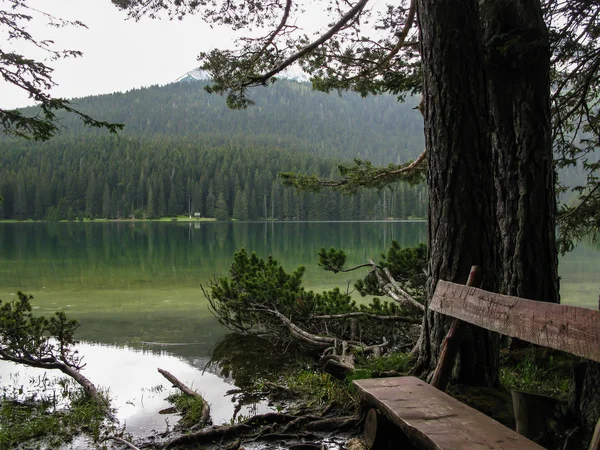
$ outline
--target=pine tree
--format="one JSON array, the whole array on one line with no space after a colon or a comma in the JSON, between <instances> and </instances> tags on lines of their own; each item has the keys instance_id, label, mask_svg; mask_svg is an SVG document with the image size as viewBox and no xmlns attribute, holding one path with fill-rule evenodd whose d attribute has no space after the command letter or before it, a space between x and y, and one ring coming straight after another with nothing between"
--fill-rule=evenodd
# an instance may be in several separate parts
<instances>
[{"instance_id":1,"label":"pine tree","mask_svg":"<svg viewBox=\"0 0 600 450\"><path fill-rule=\"evenodd\" d=\"M167 207L165 195L164 183L161 181L159 181L159 189L158 202L157 211L158 217L166 217L167 213Z\"/></svg>"},{"instance_id":2,"label":"pine tree","mask_svg":"<svg viewBox=\"0 0 600 450\"><path fill-rule=\"evenodd\" d=\"M27 209L27 200L25 188L25 182L22 174L17 176L16 185L14 193L14 217L19 220L24 220L28 218Z\"/></svg>"},{"instance_id":3,"label":"pine tree","mask_svg":"<svg viewBox=\"0 0 600 450\"><path fill-rule=\"evenodd\" d=\"M176 189L174 184L172 183L171 185L168 203L167 210L168 215L172 217L174 217L180 212L181 212L178 207L177 194Z\"/></svg>"},{"instance_id":4,"label":"pine tree","mask_svg":"<svg viewBox=\"0 0 600 450\"><path fill-rule=\"evenodd\" d=\"M216 217L215 214L215 207L216 199L213 193L212 186L209 189L207 196L206 201L205 211L206 217Z\"/></svg>"},{"instance_id":5,"label":"pine tree","mask_svg":"<svg viewBox=\"0 0 600 450\"><path fill-rule=\"evenodd\" d=\"M69 208L68 203L65 197L62 197L60 200L56 209L56 213L54 221L55 220L59 221L62 220L66 220L68 217L68 212Z\"/></svg>"},{"instance_id":6,"label":"pine tree","mask_svg":"<svg viewBox=\"0 0 600 450\"><path fill-rule=\"evenodd\" d=\"M86 202L85 213L86 217L91 218L93 217L96 209L96 179L94 174L92 173L88 183L86 194Z\"/></svg>"},{"instance_id":7,"label":"pine tree","mask_svg":"<svg viewBox=\"0 0 600 450\"><path fill-rule=\"evenodd\" d=\"M240 220L248 220L249 213L248 212L248 201L245 193L238 189L235 196L234 203L233 214L233 218Z\"/></svg>"},{"instance_id":8,"label":"pine tree","mask_svg":"<svg viewBox=\"0 0 600 450\"><path fill-rule=\"evenodd\" d=\"M214 209L214 215L216 219L221 221L228 220L229 216L228 207L223 193L221 192L218 197Z\"/></svg>"},{"instance_id":9,"label":"pine tree","mask_svg":"<svg viewBox=\"0 0 600 450\"><path fill-rule=\"evenodd\" d=\"M102 200L102 217L108 219L112 218L111 209L111 196L110 189L108 183L105 183L104 188Z\"/></svg>"},{"instance_id":10,"label":"pine tree","mask_svg":"<svg viewBox=\"0 0 600 450\"><path fill-rule=\"evenodd\" d=\"M148 191L147 203L146 216L147 218L152 219L157 217L157 203L154 188L152 184L149 184Z\"/></svg>"}]
</instances>

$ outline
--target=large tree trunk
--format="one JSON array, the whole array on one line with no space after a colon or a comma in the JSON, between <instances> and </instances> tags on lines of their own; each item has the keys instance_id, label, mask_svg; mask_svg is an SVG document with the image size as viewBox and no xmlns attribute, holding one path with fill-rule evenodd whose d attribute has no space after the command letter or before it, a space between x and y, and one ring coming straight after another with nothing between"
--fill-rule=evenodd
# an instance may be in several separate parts
<instances>
[{"instance_id":1,"label":"large tree trunk","mask_svg":"<svg viewBox=\"0 0 600 450\"><path fill-rule=\"evenodd\" d=\"M488 121L488 111L478 0L418 0L423 78L425 134L429 157L428 177L429 197L429 271L428 292L431 296L439 279L465 283L471 266L479 265L484 271L484 288L494 291L497 286L496 258L494 244L493 186ZM494 385L498 378L498 338L486 331L470 327L461 347L458 380L471 384ZM449 322L440 315L428 312L424 316L422 342L418 367L426 373L433 372Z\"/></svg>"},{"instance_id":2,"label":"large tree trunk","mask_svg":"<svg viewBox=\"0 0 600 450\"><path fill-rule=\"evenodd\" d=\"M550 49L547 28L544 21L539 0L483 0L481 8L492 132L491 138L496 199L497 247L500 251L500 279L499 292L524 298L555 303L559 301L557 266L554 174L550 114Z\"/></svg>"}]
</instances>

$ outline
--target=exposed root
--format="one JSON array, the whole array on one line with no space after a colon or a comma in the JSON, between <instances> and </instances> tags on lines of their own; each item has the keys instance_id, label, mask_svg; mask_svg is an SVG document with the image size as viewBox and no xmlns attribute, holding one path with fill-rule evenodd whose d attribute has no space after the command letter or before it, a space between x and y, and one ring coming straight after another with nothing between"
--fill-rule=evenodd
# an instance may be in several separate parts
<instances>
[{"instance_id":1,"label":"exposed root","mask_svg":"<svg viewBox=\"0 0 600 450\"><path fill-rule=\"evenodd\" d=\"M307 415L303 416L275 413L258 415L238 424L214 427L197 432L184 435L172 440L165 445L166 449L182 446L218 445L225 446L225 442L236 439L232 446L239 448L243 441L247 442L281 440L296 440L300 438L312 439L318 437L306 431L338 431L351 429L356 427L360 421L360 416L351 416L324 418L320 416Z\"/></svg>"}]
</instances>

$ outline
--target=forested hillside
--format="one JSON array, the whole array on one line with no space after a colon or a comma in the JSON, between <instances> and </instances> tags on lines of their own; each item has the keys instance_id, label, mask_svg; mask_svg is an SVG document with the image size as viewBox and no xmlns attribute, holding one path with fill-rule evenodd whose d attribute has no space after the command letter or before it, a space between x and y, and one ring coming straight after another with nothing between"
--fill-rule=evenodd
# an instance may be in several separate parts
<instances>
[{"instance_id":1,"label":"forested hillside","mask_svg":"<svg viewBox=\"0 0 600 450\"><path fill-rule=\"evenodd\" d=\"M245 111L228 110L222 98L204 93L201 83L181 83L77 100L78 106L88 114L107 120L125 123L126 129L117 136L80 126L77 121L64 118L65 131L58 137L44 143L5 139L0 142L0 192L6 199L0 207L0 218L57 220L83 218L153 218L198 213L203 217L247 219L351 220L362 219L424 217L426 212L425 186L399 185L381 192L365 191L350 197L328 191L317 194L299 194L278 182L277 173L290 170L332 178L340 161L356 157L388 162L414 158L422 149L422 121L410 104L399 104L392 96L363 99L355 95L326 95L313 92L307 84L283 81L270 89L256 90L256 106Z\"/></svg>"},{"instance_id":2,"label":"forested hillside","mask_svg":"<svg viewBox=\"0 0 600 450\"><path fill-rule=\"evenodd\" d=\"M127 92L79 99L74 102L81 111L103 120L125 124L124 136L141 136L148 138L158 135L210 138L213 146L229 144L232 140L238 142L252 141L252 146L277 146L325 157L332 157L344 160L359 158L369 160L376 164L400 163L418 156L424 148L423 121L420 113L413 109L419 103L417 98L400 103L391 95L362 98L356 93L333 94L329 95L311 90L310 84L286 80L282 80L265 88L253 88L252 95L257 104L245 110L232 110L227 107L224 98L204 91L205 82L180 82L161 87L156 86ZM103 130L92 130L84 128L81 122L73 118L63 120L68 133L105 134Z\"/></svg>"}]
</instances>

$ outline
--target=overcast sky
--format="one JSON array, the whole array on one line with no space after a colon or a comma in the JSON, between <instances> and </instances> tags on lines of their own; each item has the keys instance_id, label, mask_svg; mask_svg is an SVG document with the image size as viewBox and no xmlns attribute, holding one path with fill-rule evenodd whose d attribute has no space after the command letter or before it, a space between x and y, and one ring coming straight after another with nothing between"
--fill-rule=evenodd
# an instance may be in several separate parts
<instances>
[{"instance_id":1,"label":"overcast sky","mask_svg":"<svg viewBox=\"0 0 600 450\"><path fill-rule=\"evenodd\" d=\"M200 51L218 47L229 47L233 42L233 37L227 29L211 28L197 16L190 16L181 21L143 19L138 22L126 19L126 13L120 11L108 0L29 0L29 5L66 19L79 20L87 25L88 29L72 27L56 30L42 26L40 21L33 21L27 30L38 39L53 39L59 48L75 49L84 52L84 57L55 61L48 64L55 69L53 79L59 85L52 91L53 95L69 98L127 90L144 86L169 83L198 65L196 58ZM32 104L26 94L11 85L0 82L0 108L13 108ZM2 42L4 52L12 49ZM5 3L0 0L0 7L6 7Z\"/></svg>"}]
</instances>

